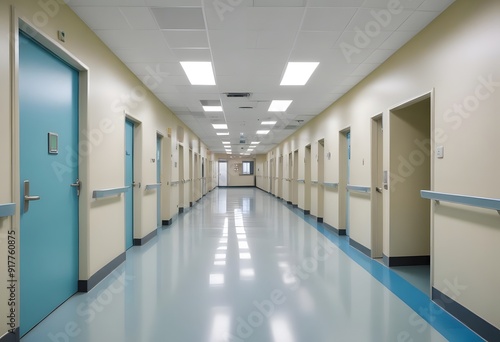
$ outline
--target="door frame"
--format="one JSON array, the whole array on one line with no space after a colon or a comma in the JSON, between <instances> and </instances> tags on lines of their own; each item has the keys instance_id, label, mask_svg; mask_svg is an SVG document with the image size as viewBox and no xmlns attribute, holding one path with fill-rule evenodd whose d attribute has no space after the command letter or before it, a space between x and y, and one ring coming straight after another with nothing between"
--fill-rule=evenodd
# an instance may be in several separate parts
<instances>
[{"instance_id":1,"label":"door frame","mask_svg":"<svg viewBox=\"0 0 500 342\"><path fill-rule=\"evenodd\" d=\"M379 113L371 118L371 182L372 186L371 197L371 224L372 228L371 235L371 258L382 258L383 254L384 240L383 233L384 235L384 198L383 194L384 190L383 186L384 152L383 125L383 113ZM382 160L379 159L379 151L382 155Z\"/></svg>"},{"instance_id":2,"label":"door frame","mask_svg":"<svg viewBox=\"0 0 500 342\"><path fill-rule=\"evenodd\" d=\"M157 157L156 164L156 171L157 169L156 179L157 183L162 184L156 191L157 193L157 218L159 222L157 222L158 228L162 226L163 199L162 192L163 184L162 179L163 179L162 174L163 169L164 171L163 158L163 148L164 150L163 144L164 138L163 134L157 131L156 136L156 153ZM158 157L158 151L159 153L159 160ZM159 145L159 151L157 150Z\"/></svg>"},{"instance_id":3,"label":"door frame","mask_svg":"<svg viewBox=\"0 0 500 342\"><path fill-rule=\"evenodd\" d=\"M33 24L25 18L20 16L14 6L11 6L11 27L10 38L12 43L11 48L11 123L12 148L11 153L11 171L12 183L11 187L13 202L21 203L20 172L20 121L19 88L19 34L21 30L53 54L78 71L79 82L78 107L78 122L79 126L78 141L86 141L81 132L88 131L88 92L89 68L80 60L56 41L41 31ZM75 281L89 278L90 267L85 261L89 252L89 239L88 234L89 230L88 219L90 208L91 189L87 186L89 177L88 178L89 157L88 153L84 153L79 142L79 157L78 174L83 186L81 187L78 209L79 214L78 225L79 238L78 269L79 277ZM15 214L12 218L12 228L19 237L20 230L20 206L18 204ZM20 267L19 263L16 267L17 280L20 274ZM19 251L20 242L17 238L15 250ZM16 316L16 327L19 327L19 316ZM16 309L19 310L20 304L18 300ZM19 292L16 297L19 298Z\"/></svg>"},{"instance_id":4,"label":"door frame","mask_svg":"<svg viewBox=\"0 0 500 342\"><path fill-rule=\"evenodd\" d=\"M339 201L338 205L339 230L340 235L348 235L347 226L347 196L348 196L346 187L348 184L348 177L347 173L348 163L348 155L347 134L351 132L351 127L349 126L339 131L339 180L338 191Z\"/></svg>"},{"instance_id":5,"label":"door frame","mask_svg":"<svg viewBox=\"0 0 500 342\"><path fill-rule=\"evenodd\" d=\"M384 122L386 126L386 131L384 134L384 141L389 141L389 143L384 145L384 171L387 170L390 174L390 163L391 159L390 144L391 117L395 111L400 110L418 103L427 99L430 99L430 142L431 144L430 151L435 151L436 143L432 133L435 132L435 119L436 115L435 110L435 101L436 97L435 88L433 88L416 96L415 96L402 101L390 107L387 112L387 120ZM390 198L391 192L387 191L387 196L384 196L384 249L386 249L389 244L391 230L390 213L391 213ZM431 204L430 209L430 287L434 282L434 257L435 253L434 246L434 228L435 206ZM431 191L435 189L435 159L431 155L430 162L430 189ZM389 179L389 190L391 189Z\"/></svg>"}]
</instances>

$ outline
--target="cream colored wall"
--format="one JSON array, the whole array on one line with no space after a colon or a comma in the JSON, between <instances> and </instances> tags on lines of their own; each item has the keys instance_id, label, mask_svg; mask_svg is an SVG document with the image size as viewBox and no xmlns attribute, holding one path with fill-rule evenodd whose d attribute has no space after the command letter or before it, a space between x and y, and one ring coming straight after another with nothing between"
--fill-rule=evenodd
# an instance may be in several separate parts
<instances>
[{"instance_id":1,"label":"cream colored wall","mask_svg":"<svg viewBox=\"0 0 500 342\"><path fill-rule=\"evenodd\" d=\"M54 1L50 10L41 6L42 2L23 0L5 0L0 3L0 69L3 76L0 81L0 153L2 160L0 164L0 175L4 185L0 190L0 202L11 202L19 192L18 186L13 184L11 152L18 142L11 143L11 123L12 113L10 72L14 69L10 59L15 44L11 36L11 5L15 6L17 15L34 27L44 35L57 42L57 30L65 30L66 42L59 45L89 68L88 101L82 104L82 108L87 108L87 113L82 112L80 130L98 130L102 133L102 140L92 145L92 150L82 163L80 172L84 186L80 200L80 280L87 279L124 251L124 208L123 197L112 200L94 200L90 198L92 190L124 186L124 123L126 115L138 123L136 134L136 181L144 185L156 183L156 165L150 161L156 156L156 132L166 137L169 128L175 131L178 126L184 127L184 142L186 146L191 143L206 156L206 148L193 133L160 102L145 87L110 51L73 12L60 1ZM135 190L137 206L134 237L141 238L156 229L156 192L144 192L144 186ZM10 219L0 219L0 298L6 298L6 230L12 226L18 233L20 216L16 215L11 223ZM0 337L6 330L7 306L0 305ZM177 175L173 172L162 176L168 181L175 179ZM170 191L171 198L170 205L174 205L178 198L174 191ZM39 19L44 17L48 20L42 23ZM80 141L87 138L81 133ZM102 130L104 122L108 129ZM19 167L14 163L15 173Z\"/></svg>"},{"instance_id":2,"label":"cream colored wall","mask_svg":"<svg viewBox=\"0 0 500 342\"><path fill-rule=\"evenodd\" d=\"M499 127L500 89L500 45L494 43L500 34L500 2L493 0L472 1L457 0L451 7L381 66L325 111L275 148L285 154L299 148L299 180L304 178L303 160L305 146L325 137L325 153L332 152L332 160L325 160L325 182L338 182L341 170L339 164L339 132L350 126L352 137L351 184L371 186L371 148L370 144L371 118L382 113L384 122L384 170L398 173L389 164L390 145L399 143L391 140L389 110L425 94L433 93L432 112L433 147L440 145L445 147L445 159L433 159L434 166L432 187L435 191L498 198L500 186L500 158L497 150L500 143ZM475 214L475 210L461 206L454 208L453 215L465 218L459 222L447 210L451 205L442 203L433 213L433 286L450 295L462 305L500 328L500 318L497 313L500 301L497 291L500 286L500 273L492 271L497 268L496 261L500 259L500 233L500 216L496 213ZM351 211L357 218L351 224L351 232L359 242L370 248L370 232L371 216L369 199L351 200ZM342 215L339 211L339 190L327 189L325 195L325 222L342 229ZM406 219L389 210L391 191L384 191L384 237L388 237L390 218ZM467 289L455 296L448 287L455 279ZM299 184L299 206L303 205L304 189ZM385 238L384 248L390 242Z\"/></svg>"},{"instance_id":3,"label":"cream colored wall","mask_svg":"<svg viewBox=\"0 0 500 342\"><path fill-rule=\"evenodd\" d=\"M226 155L218 155L218 158L222 159L227 160L228 164L228 186L255 186L255 175L241 175L242 169L242 161L254 161L254 174L258 173L257 172L257 163L255 159L249 158L240 158L228 159Z\"/></svg>"},{"instance_id":4,"label":"cream colored wall","mask_svg":"<svg viewBox=\"0 0 500 342\"><path fill-rule=\"evenodd\" d=\"M265 191L269 191L267 189L267 185L265 182L265 170L266 156L264 155L257 155L256 158L255 167L256 179L256 183L257 187Z\"/></svg>"}]
</instances>

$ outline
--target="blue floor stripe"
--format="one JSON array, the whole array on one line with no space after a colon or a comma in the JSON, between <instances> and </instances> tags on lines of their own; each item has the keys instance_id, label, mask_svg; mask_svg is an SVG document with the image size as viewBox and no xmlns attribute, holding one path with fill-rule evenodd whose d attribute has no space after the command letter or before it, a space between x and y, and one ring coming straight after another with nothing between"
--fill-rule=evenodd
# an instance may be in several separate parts
<instances>
[{"instance_id":1,"label":"blue floor stripe","mask_svg":"<svg viewBox=\"0 0 500 342\"><path fill-rule=\"evenodd\" d=\"M290 205L283 203L283 205L316 229L320 232L355 262L363 268L395 295L405 303L430 325L447 339L451 341L467 342L484 341L483 339L458 320L436 304L424 293L389 268L370 258L348 244L348 237L344 236L340 236L330 230L310 216L304 214L300 209L294 208ZM415 322L415 328L419 327L418 322Z\"/></svg>"}]
</instances>

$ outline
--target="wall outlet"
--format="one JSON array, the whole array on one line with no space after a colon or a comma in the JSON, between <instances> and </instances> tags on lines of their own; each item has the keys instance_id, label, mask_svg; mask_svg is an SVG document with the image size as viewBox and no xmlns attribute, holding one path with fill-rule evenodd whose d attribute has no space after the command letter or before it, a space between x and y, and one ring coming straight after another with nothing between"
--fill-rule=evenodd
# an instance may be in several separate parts
<instances>
[{"instance_id":1,"label":"wall outlet","mask_svg":"<svg viewBox=\"0 0 500 342\"><path fill-rule=\"evenodd\" d=\"M60 30L58 32L58 38L61 42L65 42L66 36L65 37L65 32Z\"/></svg>"}]
</instances>

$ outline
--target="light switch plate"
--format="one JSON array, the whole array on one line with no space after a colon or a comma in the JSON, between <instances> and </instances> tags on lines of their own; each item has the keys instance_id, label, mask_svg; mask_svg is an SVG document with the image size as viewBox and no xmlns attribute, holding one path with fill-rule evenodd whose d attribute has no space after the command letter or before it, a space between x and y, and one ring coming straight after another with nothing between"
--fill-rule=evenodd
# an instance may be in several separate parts
<instances>
[{"instance_id":1,"label":"light switch plate","mask_svg":"<svg viewBox=\"0 0 500 342\"><path fill-rule=\"evenodd\" d=\"M444 146L438 146L436 149L436 154L437 158L442 159L444 158Z\"/></svg>"}]
</instances>

